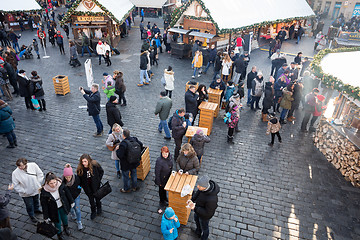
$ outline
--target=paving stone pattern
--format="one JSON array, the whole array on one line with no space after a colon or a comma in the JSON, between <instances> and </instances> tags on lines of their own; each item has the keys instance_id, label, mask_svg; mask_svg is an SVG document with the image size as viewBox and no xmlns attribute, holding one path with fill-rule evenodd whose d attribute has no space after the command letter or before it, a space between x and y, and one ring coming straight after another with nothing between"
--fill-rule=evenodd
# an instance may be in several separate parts
<instances>
[{"instance_id":1,"label":"paving stone pattern","mask_svg":"<svg viewBox=\"0 0 360 240\"><path fill-rule=\"evenodd\" d=\"M127 88L126 95L128 106L120 108L125 126L150 149L151 163L151 170L145 181L139 181L140 191L129 194L121 194L122 181L117 179L114 161L110 159L110 153L105 146L106 135L98 139L92 136L96 129L93 120L82 107L87 104L78 90L79 86L86 86L84 67L72 68L68 65L69 49L65 43L66 56L60 55L57 47L47 46L50 59L40 59L24 60L19 63L19 69L25 69L29 75L32 70L36 70L43 79L47 106L47 112L26 110L23 99L17 98L10 103L16 122L16 131L19 147L8 151L6 138L0 138L1 160L0 177L3 191L11 179L11 172L16 168L15 161L21 157L25 157L30 161L35 161L45 173L52 171L61 176L64 164L70 162L75 170L80 154L88 153L101 164L105 171L103 182L109 181L114 191L103 200L103 215L91 222L89 205L85 193L81 194L81 208L83 223L85 227L84 232L77 232L75 223L70 220L70 225L74 230L72 239L162 239L160 228L161 216L158 212L158 190L154 183L154 166L162 146L168 145L173 153L174 142L163 139L164 135L157 132L158 118L153 112L162 87L160 80L164 69L171 64L175 73L175 90L173 94L173 111L184 106L185 83L191 79L192 72L190 60L173 57L166 53L160 54L159 66L152 67L155 75L150 85L140 88L136 86L139 80L139 50L141 45L139 29L132 29L129 37L121 41L119 47L121 55L112 57L112 67L98 66L98 58L92 57L95 82L100 83L103 72L112 73L113 69L123 71ZM203 161L199 175L207 174L220 185L219 206L215 215L210 222L210 239L334 239L341 240L360 239L360 214L359 210L360 192L343 179L341 175L317 150L313 145L310 134L299 134L299 119L293 124L286 124L281 131L283 144L276 143L272 149L267 144L271 138L265 135L266 124L260 121L260 111L254 113L245 106L239 122L241 131L235 135L235 145L226 144L227 128L220 116L215 121L211 136L212 141L206 145ZM11 223L16 234L22 239L46 239L35 232L37 228L30 221L26 213L23 200L14 192L9 207L11 211ZM71 93L65 96L55 96L52 77L60 74L69 76ZM267 80L270 69L270 63L265 52L257 50L252 53L250 66L257 65ZM286 50L296 52L299 47L311 52L313 40L304 38L297 47L293 42L283 44ZM179 240L196 239L189 228L195 225L191 214L188 225L179 227ZM20 43L30 43L36 33L27 31L23 33ZM100 115L106 133L109 129L106 120L106 113L103 107ZM197 79L201 83L210 84L211 73ZM102 92L102 104L106 104L106 95ZM301 110L294 115L301 120ZM82 64L86 58L80 58Z\"/></svg>"}]
</instances>

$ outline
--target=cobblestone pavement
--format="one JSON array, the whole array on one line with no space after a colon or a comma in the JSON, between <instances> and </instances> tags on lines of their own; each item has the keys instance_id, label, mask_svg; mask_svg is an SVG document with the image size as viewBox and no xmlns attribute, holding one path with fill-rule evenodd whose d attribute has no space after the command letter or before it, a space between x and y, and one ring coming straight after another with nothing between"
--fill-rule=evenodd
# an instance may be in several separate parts
<instances>
[{"instance_id":1,"label":"cobblestone pavement","mask_svg":"<svg viewBox=\"0 0 360 240\"><path fill-rule=\"evenodd\" d=\"M192 73L190 60L181 60L164 53L160 55L159 65L153 68L155 76L150 85L140 88L136 86L139 78L139 63L140 35L138 29L133 29L128 37L122 40L119 47L121 55L112 57L113 66L109 67L97 65L97 58L92 57L95 81L99 83L103 72L123 71L127 87L128 107L120 107L125 126L146 145L150 147L151 169L145 181L139 183L141 190L130 194L121 194L122 181L117 179L113 161L105 145L106 137L92 138L96 126L85 110L78 108L87 104L78 90L78 86L86 86L84 67L70 68L68 64L68 45L65 46L66 56L60 55L57 47L48 46L49 59L36 59L20 61L19 68L27 71L36 70L43 79L47 106L47 112L26 110L22 98L17 98L10 103L16 119L16 131L19 146L15 149L6 149L6 138L0 138L0 156L2 191L11 180L11 173L15 168L16 159L23 157L36 162L44 172L53 171L60 176L65 163L69 162L76 168L80 154L88 153L102 165L105 171L104 181L109 180L114 191L103 200L103 215L91 222L89 205L85 194L81 193L82 217L85 228L83 232L77 232L75 223L70 221L70 225L74 230L72 239L161 239L160 222L162 217L158 213L158 193L154 181L154 166L162 145L168 145L173 153L174 142L164 140L162 135L157 132L158 118L153 113L162 86L160 80L163 69L169 65L173 66L175 74L175 90L173 94L174 109L184 106L184 95L185 83L190 79ZM246 106L241 114L240 125L241 132L235 136L236 145L227 145L226 140L227 129L220 117L215 120L210 143L206 145L200 175L207 174L220 185L219 206L215 215L210 222L211 239L334 239L341 240L360 239L360 214L359 210L360 190L352 187L329 162L317 150L313 145L310 134L299 134L299 119L293 124L286 124L281 131L283 141L281 145L277 143L273 148L268 147L269 137L265 135L266 124L260 121L260 112L253 113ZM11 211L11 223L16 234L22 239L44 239L42 235L35 234L36 228L30 221L26 213L22 199L14 192L9 207ZM65 96L55 96L51 77L62 74L69 76L71 93ZM257 50L252 53L250 66L256 65L263 71L266 80L270 70L270 63L265 52ZM284 48L295 53L299 48L309 52L312 47L313 40L304 38L299 45L286 42ZM194 224L192 213L187 226L180 226L179 240L196 239L189 229ZM20 43L30 43L36 32L23 32ZM106 123L106 109L102 108L100 116L107 132L109 127ZM203 75L198 79L201 83L210 84L210 75ZM102 104L106 103L106 96L102 93ZM295 116L301 120L301 112L297 112ZM86 58L80 58L82 64Z\"/></svg>"}]
</instances>

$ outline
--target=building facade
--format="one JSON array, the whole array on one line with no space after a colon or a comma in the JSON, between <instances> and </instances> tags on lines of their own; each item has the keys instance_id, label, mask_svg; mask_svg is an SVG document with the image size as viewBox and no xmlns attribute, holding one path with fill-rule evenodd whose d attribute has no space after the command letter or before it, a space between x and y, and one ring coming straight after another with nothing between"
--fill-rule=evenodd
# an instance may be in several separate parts
<instances>
[{"instance_id":1,"label":"building facade","mask_svg":"<svg viewBox=\"0 0 360 240\"><path fill-rule=\"evenodd\" d=\"M342 0L316 0L314 1L313 2L313 9L319 13L325 13L328 18L333 19L339 17L342 13L346 19L348 19L354 16L360 16L360 0L350 0L346 1Z\"/></svg>"}]
</instances>

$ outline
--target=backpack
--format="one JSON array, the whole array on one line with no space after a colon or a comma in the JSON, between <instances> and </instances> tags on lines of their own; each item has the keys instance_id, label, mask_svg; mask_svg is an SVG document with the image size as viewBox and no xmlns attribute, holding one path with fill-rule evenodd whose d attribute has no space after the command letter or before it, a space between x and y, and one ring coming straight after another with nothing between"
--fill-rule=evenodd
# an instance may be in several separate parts
<instances>
[{"instance_id":1,"label":"backpack","mask_svg":"<svg viewBox=\"0 0 360 240\"><path fill-rule=\"evenodd\" d=\"M123 140L127 143L127 155L126 159L128 163L133 164L140 162L142 153L142 150L140 144L134 140L128 140L127 139Z\"/></svg>"},{"instance_id":2,"label":"backpack","mask_svg":"<svg viewBox=\"0 0 360 240\"><path fill-rule=\"evenodd\" d=\"M171 131L172 129L172 122L173 116L171 116L168 121L168 126Z\"/></svg>"},{"instance_id":3,"label":"backpack","mask_svg":"<svg viewBox=\"0 0 360 240\"><path fill-rule=\"evenodd\" d=\"M255 87L255 91L254 96L260 97L262 95L263 91L263 84L258 81L255 79L255 83L256 83Z\"/></svg>"},{"instance_id":4,"label":"backpack","mask_svg":"<svg viewBox=\"0 0 360 240\"><path fill-rule=\"evenodd\" d=\"M224 122L225 124L229 124L231 121L231 113L229 112L227 112L224 117Z\"/></svg>"},{"instance_id":5,"label":"backpack","mask_svg":"<svg viewBox=\"0 0 360 240\"><path fill-rule=\"evenodd\" d=\"M40 83L38 82L36 82L35 85L35 90L37 91L42 89L42 87Z\"/></svg>"}]
</instances>

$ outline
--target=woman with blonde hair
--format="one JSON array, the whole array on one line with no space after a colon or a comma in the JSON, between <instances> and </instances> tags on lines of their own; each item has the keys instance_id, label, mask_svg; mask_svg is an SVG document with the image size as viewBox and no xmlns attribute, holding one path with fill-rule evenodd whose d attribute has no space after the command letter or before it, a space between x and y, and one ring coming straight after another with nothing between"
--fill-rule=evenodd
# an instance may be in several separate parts
<instances>
[{"instance_id":1,"label":"woman with blonde hair","mask_svg":"<svg viewBox=\"0 0 360 240\"><path fill-rule=\"evenodd\" d=\"M198 172L200 168L199 161L197 157L197 155L193 147L192 147L190 143L185 143L181 148L179 157L177 158L176 163L177 170L179 174L186 173L184 174L191 175L196 175Z\"/></svg>"},{"instance_id":2,"label":"woman with blonde hair","mask_svg":"<svg viewBox=\"0 0 360 240\"><path fill-rule=\"evenodd\" d=\"M117 157L116 152L116 146L123 140L122 133L123 135L123 130L121 126L119 124L115 123L114 123L112 127L112 133L108 135L108 137L106 141L106 145L111 152L111 159L114 160L115 160L115 165L117 173L117 177L120 179L121 178L120 165L120 159Z\"/></svg>"},{"instance_id":3,"label":"woman with blonde hair","mask_svg":"<svg viewBox=\"0 0 360 240\"><path fill-rule=\"evenodd\" d=\"M79 158L79 163L77 169L77 174L80 179L80 185L84 190L85 194L88 196L91 209L91 221L96 217L96 215L101 215L102 211L100 199L95 199L94 194L100 187L100 183L104 173L104 171L98 162L92 159L89 154L84 154Z\"/></svg>"},{"instance_id":4,"label":"woman with blonde hair","mask_svg":"<svg viewBox=\"0 0 360 240\"><path fill-rule=\"evenodd\" d=\"M230 70L233 62L232 62L230 57L229 54L226 53L222 62L222 69L221 74L222 72L222 78L225 83L229 80Z\"/></svg>"},{"instance_id":5,"label":"woman with blonde hair","mask_svg":"<svg viewBox=\"0 0 360 240\"><path fill-rule=\"evenodd\" d=\"M199 77L201 76L200 73L203 63L203 59L202 52L198 50L195 53L195 55L192 61L192 65L194 69L194 72L192 78L195 78L196 74L197 71L200 70L198 76Z\"/></svg>"}]
</instances>

